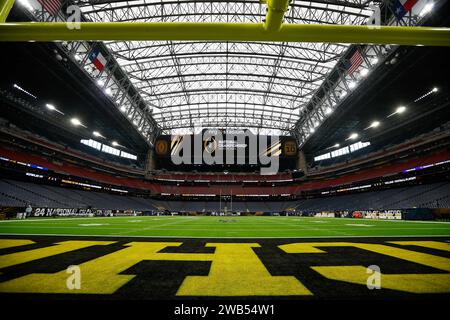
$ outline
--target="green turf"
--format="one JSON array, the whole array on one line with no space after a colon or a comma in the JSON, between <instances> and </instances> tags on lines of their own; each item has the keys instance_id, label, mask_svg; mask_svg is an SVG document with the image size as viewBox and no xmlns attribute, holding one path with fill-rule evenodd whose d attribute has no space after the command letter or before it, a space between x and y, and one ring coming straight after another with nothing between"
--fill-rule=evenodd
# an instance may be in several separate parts
<instances>
[{"instance_id":1,"label":"green turf","mask_svg":"<svg viewBox=\"0 0 450 320\"><path fill-rule=\"evenodd\" d=\"M169 237L225 237L229 238L250 237L277 237L281 238L298 237L333 237L362 236L450 236L450 223L440 222L422 222L371 220L335 218L277 217L180 217L159 216L161 217L112 217L90 218L36 218L25 220L9 220L0 222L0 234L72 235L120 236Z\"/></svg>"}]
</instances>

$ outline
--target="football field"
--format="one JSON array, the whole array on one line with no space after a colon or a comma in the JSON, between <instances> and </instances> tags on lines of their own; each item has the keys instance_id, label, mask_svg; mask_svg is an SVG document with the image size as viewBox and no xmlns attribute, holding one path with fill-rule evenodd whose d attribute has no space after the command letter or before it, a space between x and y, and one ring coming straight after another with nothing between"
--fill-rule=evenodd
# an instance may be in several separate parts
<instances>
[{"instance_id":1,"label":"football field","mask_svg":"<svg viewBox=\"0 0 450 320\"><path fill-rule=\"evenodd\" d=\"M378 220L338 218L286 217L274 217L226 216L222 217L200 216L138 216L134 217L61 218L32 218L25 220L9 220L0 222L0 234L49 235L100 236L129 237L156 237L241 238L287 238L342 237L427 236L450 236L450 222L438 222Z\"/></svg>"},{"instance_id":2,"label":"football field","mask_svg":"<svg viewBox=\"0 0 450 320\"><path fill-rule=\"evenodd\" d=\"M139 216L135 217L59 218L34 218L23 220L9 220L0 222L0 297L4 299L108 299L175 300L185 298L198 300L211 298L304 300L313 299L448 299L450 292L450 222L432 222L394 221L333 218L270 217L228 216L224 217ZM74 276L80 276L77 286ZM373 284L378 290L370 289Z\"/></svg>"}]
</instances>

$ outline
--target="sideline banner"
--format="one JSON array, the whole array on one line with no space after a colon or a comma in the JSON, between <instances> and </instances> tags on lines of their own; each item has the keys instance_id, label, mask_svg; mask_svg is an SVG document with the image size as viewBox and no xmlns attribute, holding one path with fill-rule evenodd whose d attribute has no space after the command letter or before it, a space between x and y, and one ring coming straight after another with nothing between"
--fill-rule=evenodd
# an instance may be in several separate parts
<instances>
[{"instance_id":1,"label":"sideline banner","mask_svg":"<svg viewBox=\"0 0 450 320\"><path fill-rule=\"evenodd\" d=\"M355 218L376 219L402 220L402 211L400 210L362 210L360 211L354 211L352 215Z\"/></svg>"},{"instance_id":2,"label":"sideline banner","mask_svg":"<svg viewBox=\"0 0 450 320\"><path fill-rule=\"evenodd\" d=\"M42 217L47 216L45 217L54 216L94 216L98 210L89 209L67 208L38 208L40 207L33 209L32 214L32 216L38 217Z\"/></svg>"}]
</instances>

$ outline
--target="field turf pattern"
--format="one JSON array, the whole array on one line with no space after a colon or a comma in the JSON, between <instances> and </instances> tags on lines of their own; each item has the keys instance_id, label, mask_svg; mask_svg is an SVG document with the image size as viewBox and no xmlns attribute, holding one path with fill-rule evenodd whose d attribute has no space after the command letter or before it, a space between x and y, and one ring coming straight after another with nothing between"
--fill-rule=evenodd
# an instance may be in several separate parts
<instances>
[{"instance_id":1,"label":"field turf pattern","mask_svg":"<svg viewBox=\"0 0 450 320\"><path fill-rule=\"evenodd\" d=\"M24 220L8 220L0 222L0 234L48 235L101 236L128 237L174 237L181 238L185 237L212 238L289 238L342 237L395 237L424 236L450 236L450 223L446 222L403 221L336 218L316 218L308 217L226 216L222 217L200 216L137 216L135 217L107 217L85 218L31 218Z\"/></svg>"},{"instance_id":2,"label":"field turf pattern","mask_svg":"<svg viewBox=\"0 0 450 320\"><path fill-rule=\"evenodd\" d=\"M23 245L0 249L0 298L27 300L43 299L72 300L185 300L194 301L216 299L259 300L269 302L274 300L287 301L297 300L308 301L314 300L367 299L383 300L388 299L413 300L446 299L450 297L450 237L436 237L432 239L395 237L384 238L322 239L196 239L84 237L50 236L0 236L0 245L8 241L29 241ZM418 285L419 289L425 287L429 290L420 294L384 288L388 284L384 279L379 290L369 290L365 282L358 284L328 278L316 270L317 267L362 266L365 279L367 266L377 264L383 274L401 276L419 275L446 277L444 283L433 280L434 286L426 282ZM257 260L236 256L224 258L241 272L232 276L240 278L223 287L219 284L224 279L228 279L232 270L226 267L216 275L217 284L200 289L200 294L180 296L179 291L188 277L208 278L213 275L212 261L198 261L190 258L196 255L217 253L218 247L227 245L252 246L247 252ZM81 286L90 279L86 272L94 272L94 281L108 270L115 269L113 277L131 277L112 291L101 294L85 294L75 291L54 294L51 288L53 274L63 276L56 283L64 289L67 276L66 268L71 265L80 265L82 272ZM283 286L271 294L248 294L258 291L260 286L267 283L267 276L276 282L285 276L300 282L311 293L287 294ZM97 244L32 260L33 252L66 243L85 240L97 242ZM165 247L157 254L168 254L185 255L185 260L162 257L147 261L145 244L164 243ZM312 243L324 252L298 254L287 252L282 247L301 243ZM381 245L385 248L407 250L407 255L402 258L362 249L359 245ZM24 281L10 290L7 283L33 274L51 278ZM109 277L98 282L97 289L101 290L111 285ZM126 251L134 244L140 246L137 256ZM425 253L426 259L419 263L408 260ZM116 270L114 266L128 260L132 261L125 268ZM88 265L97 260L97 266L89 271ZM241 294L229 296L230 289ZM21 255L22 263L17 262L16 254ZM266 275L258 276L262 266ZM106 261L102 259L111 255L115 256ZM272 293L272 283L268 288ZM212 289L215 294L208 293ZM199 289L194 285L193 290Z\"/></svg>"},{"instance_id":3,"label":"field turf pattern","mask_svg":"<svg viewBox=\"0 0 450 320\"><path fill-rule=\"evenodd\" d=\"M210 300L269 301L366 300L381 300L392 299L406 301L448 301L450 294L450 224L443 222L419 222L329 218L273 217L238 217L234 216L216 217L138 217L67 218L33 218L19 221L9 220L0 222L0 298L7 300L33 301L37 299L54 300L120 300L187 301L196 302ZM82 291L68 291L66 287L67 268L72 265L80 266ZM371 265L379 265L382 275L381 289L369 290L366 285L367 269ZM334 267L341 271L333 274ZM358 281L356 274L363 275ZM347 279L339 279L343 274Z\"/></svg>"}]
</instances>

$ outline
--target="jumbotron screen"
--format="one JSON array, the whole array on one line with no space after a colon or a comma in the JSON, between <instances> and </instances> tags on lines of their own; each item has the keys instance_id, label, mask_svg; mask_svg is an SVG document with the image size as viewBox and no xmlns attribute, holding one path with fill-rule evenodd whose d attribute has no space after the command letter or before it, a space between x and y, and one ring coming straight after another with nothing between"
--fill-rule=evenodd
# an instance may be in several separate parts
<instances>
[{"instance_id":1,"label":"jumbotron screen","mask_svg":"<svg viewBox=\"0 0 450 320\"><path fill-rule=\"evenodd\" d=\"M217 129L203 129L200 134L182 135L162 135L156 140L155 145L156 164L158 168L177 169L192 169L204 171L212 170L214 166L231 170L235 169L252 171L268 164L271 159L278 158L280 170L294 169L297 157L297 146L296 141L293 137L287 136L278 136L256 135L249 130Z\"/></svg>"}]
</instances>

